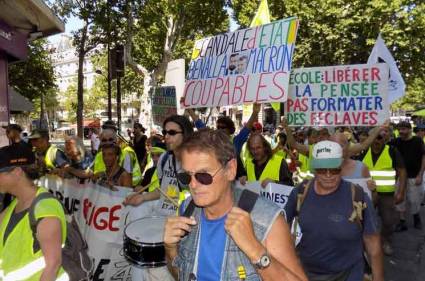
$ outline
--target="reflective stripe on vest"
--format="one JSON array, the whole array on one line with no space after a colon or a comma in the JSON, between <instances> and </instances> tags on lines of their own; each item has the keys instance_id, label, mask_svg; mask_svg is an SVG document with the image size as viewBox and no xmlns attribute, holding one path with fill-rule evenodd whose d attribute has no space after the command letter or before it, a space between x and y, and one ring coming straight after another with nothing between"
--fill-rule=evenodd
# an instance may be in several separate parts
<instances>
[{"instance_id":1,"label":"reflective stripe on vest","mask_svg":"<svg viewBox=\"0 0 425 281\"><path fill-rule=\"evenodd\" d=\"M46 152L44 159L46 167L46 168L51 170L52 169L56 168L55 164L54 164L56 157L56 156L58 149L55 145L50 145Z\"/></svg>"},{"instance_id":2,"label":"reflective stripe on vest","mask_svg":"<svg viewBox=\"0 0 425 281\"><path fill-rule=\"evenodd\" d=\"M376 187L377 192L395 192L396 176L396 172L393 167L393 162L391 157L389 153L389 146L385 144L385 146L374 166L373 164L371 148L370 147L368 151L363 160L363 163L369 168L372 179L376 182L377 189Z\"/></svg>"},{"instance_id":3,"label":"reflective stripe on vest","mask_svg":"<svg viewBox=\"0 0 425 281\"><path fill-rule=\"evenodd\" d=\"M283 158L276 155L273 155L268 161L258 180L261 181L268 178L275 181L279 181L279 176L281 163L283 159ZM255 174L255 168L254 163L250 160L249 159L246 163L247 177L249 182L257 181Z\"/></svg>"}]
</instances>

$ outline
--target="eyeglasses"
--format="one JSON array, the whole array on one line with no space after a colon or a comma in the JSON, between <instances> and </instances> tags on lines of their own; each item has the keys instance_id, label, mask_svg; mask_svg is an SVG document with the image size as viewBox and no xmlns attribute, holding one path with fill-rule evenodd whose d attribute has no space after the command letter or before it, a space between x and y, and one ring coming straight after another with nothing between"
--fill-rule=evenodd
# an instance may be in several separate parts
<instances>
[{"instance_id":1,"label":"eyeglasses","mask_svg":"<svg viewBox=\"0 0 425 281\"><path fill-rule=\"evenodd\" d=\"M188 173L190 172L181 172L177 174L177 178L180 182L181 184L185 185L189 185L192 179L192 174L198 182L204 185L208 185L212 184L213 180L213 178L225 167L223 166L220 168L212 175L206 172Z\"/></svg>"},{"instance_id":2,"label":"eyeglasses","mask_svg":"<svg viewBox=\"0 0 425 281\"><path fill-rule=\"evenodd\" d=\"M383 140L383 136L381 135L379 135L375 138L378 140Z\"/></svg>"},{"instance_id":3,"label":"eyeglasses","mask_svg":"<svg viewBox=\"0 0 425 281\"><path fill-rule=\"evenodd\" d=\"M341 169L336 168L334 169L315 169L316 174L324 175L330 173L328 174L334 175L338 175L341 171Z\"/></svg>"},{"instance_id":4,"label":"eyeglasses","mask_svg":"<svg viewBox=\"0 0 425 281\"><path fill-rule=\"evenodd\" d=\"M182 131L170 130L162 130L162 133L164 136L168 134L168 135L172 136L176 136L175 135L183 133Z\"/></svg>"},{"instance_id":5,"label":"eyeglasses","mask_svg":"<svg viewBox=\"0 0 425 281\"><path fill-rule=\"evenodd\" d=\"M101 139L101 142L115 142L115 139L113 138L110 138L106 139Z\"/></svg>"}]
</instances>

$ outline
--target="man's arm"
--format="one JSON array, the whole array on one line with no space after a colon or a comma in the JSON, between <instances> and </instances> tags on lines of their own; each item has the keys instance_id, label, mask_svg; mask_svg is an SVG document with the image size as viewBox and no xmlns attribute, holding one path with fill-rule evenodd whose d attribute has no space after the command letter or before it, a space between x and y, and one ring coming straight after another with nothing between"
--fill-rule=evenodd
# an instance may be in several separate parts
<instances>
[{"instance_id":1,"label":"man's arm","mask_svg":"<svg viewBox=\"0 0 425 281\"><path fill-rule=\"evenodd\" d=\"M254 122L257 120L259 112L260 112L261 108L261 104L255 103L251 106L253 106L252 111L252 113L248 121L245 126L246 127L251 130L252 130Z\"/></svg>"},{"instance_id":2,"label":"man's arm","mask_svg":"<svg viewBox=\"0 0 425 281\"><path fill-rule=\"evenodd\" d=\"M41 220L37 227L37 240L39 241L40 247L44 257L45 262L45 266L43 270L42 274L40 278L41 281L51 281L56 280L58 271L60 267L62 262L61 258L62 248L62 235L61 224L60 220L56 217L46 217Z\"/></svg>"},{"instance_id":3,"label":"man's arm","mask_svg":"<svg viewBox=\"0 0 425 281\"><path fill-rule=\"evenodd\" d=\"M422 160L421 168L417 176L416 177L415 184L417 185L421 185L423 180L423 176L425 169L425 154L423 151Z\"/></svg>"},{"instance_id":4,"label":"man's arm","mask_svg":"<svg viewBox=\"0 0 425 281\"><path fill-rule=\"evenodd\" d=\"M383 258L381 244L380 236L377 232L377 234L365 235L363 236L363 240L368 254L370 259L372 271L372 279L375 281L384 281Z\"/></svg>"},{"instance_id":5,"label":"man's arm","mask_svg":"<svg viewBox=\"0 0 425 281\"><path fill-rule=\"evenodd\" d=\"M357 143L350 146L349 145L348 152L350 157L359 153L364 150L368 149L375 139L379 134L381 130L381 129L390 127L389 126L390 122L388 119L382 126L379 126L372 129L369 133L369 135L367 139L362 143Z\"/></svg>"},{"instance_id":6,"label":"man's arm","mask_svg":"<svg viewBox=\"0 0 425 281\"><path fill-rule=\"evenodd\" d=\"M300 153L306 156L309 156L309 146L307 145L301 144L296 141L292 133L292 131L290 127L288 125L286 117L283 117L281 123L282 126L285 130L287 137L287 142L289 146L293 149L295 149Z\"/></svg>"},{"instance_id":7,"label":"man's arm","mask_svg":"<svg viewBox=\"0 0 425 281\"><path fill-rule=\"evenodd\" d=\"M228 215L225 225L226 230L235 242L241 251L245 253L252 263L256 262L266 251L271 259L270 265L266 268L257 270L262 280L271 280L304 281L308 281L304 273L298 258L295 252L294 245L290 235L289 227L282 216L278 216L274 222L269 233L266 238L262 243L256 239L252 226L250 214L235 206Z\"/></svg>"}]
</instances>

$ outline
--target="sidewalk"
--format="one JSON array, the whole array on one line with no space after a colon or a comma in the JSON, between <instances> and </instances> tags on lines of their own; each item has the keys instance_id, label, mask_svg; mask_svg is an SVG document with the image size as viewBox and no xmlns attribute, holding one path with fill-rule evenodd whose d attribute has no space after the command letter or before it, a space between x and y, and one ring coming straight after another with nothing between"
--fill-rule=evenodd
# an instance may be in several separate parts
<instances>
[{"instance_id":1,"label":"sidewalk","mask_svg":"<svg viewBox=\"0 0 425 281\"><path fill-rule=\"evenodd\" d=\"M425 281L425 208L424 205L421 209L421 215L424 229L420 231L414 228L411 216L408 220L408 231L398 233L394 233L393 242L394 253L391 257L385 256L384 261L385 277L385 281Z\"/></svg>"}]
</instances>

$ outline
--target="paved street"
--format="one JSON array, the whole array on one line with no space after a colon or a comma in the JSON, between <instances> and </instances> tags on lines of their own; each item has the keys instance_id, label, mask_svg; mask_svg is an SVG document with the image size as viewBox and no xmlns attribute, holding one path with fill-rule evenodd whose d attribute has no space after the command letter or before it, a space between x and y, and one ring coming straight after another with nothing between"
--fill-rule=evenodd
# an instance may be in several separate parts
<instances>
[{"instance_id":1,"label":"paved street","mask_svg":"<svg viewBox=\"0 0 425 281\"><path fill-rule=\"evenodd\" d=\"M385 281L425 281L425 230L420 231L413 228L411 217L408 222L409 230L404 232L394 234L393 241L394 254L390 257L385 257ZM422 221L423 221L425 227L425 207L423 206L421 210Z\"/></svg>"}]
</instances>

